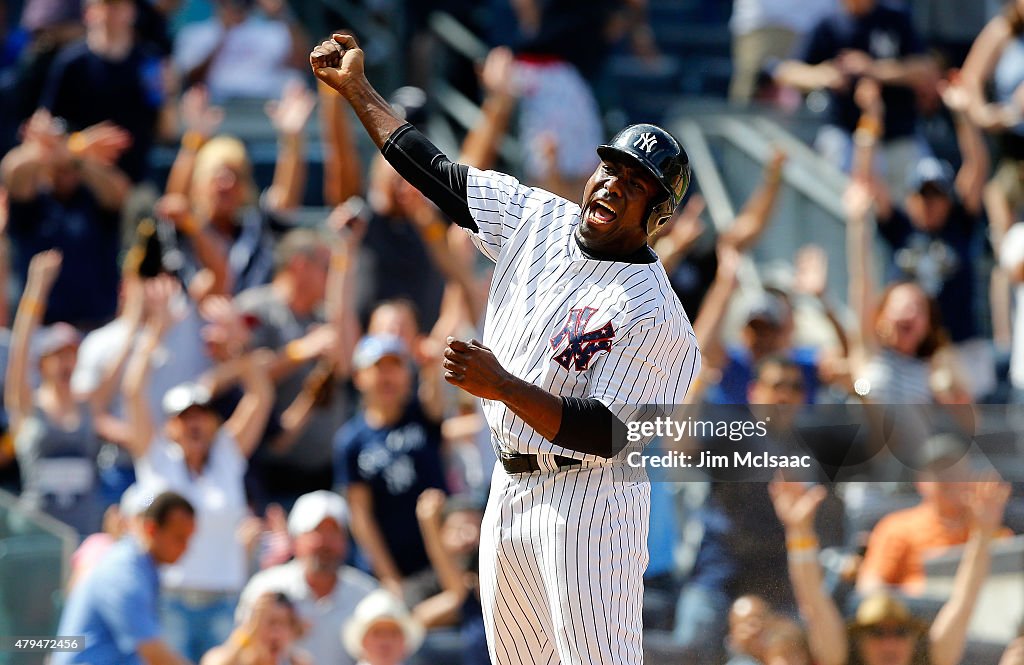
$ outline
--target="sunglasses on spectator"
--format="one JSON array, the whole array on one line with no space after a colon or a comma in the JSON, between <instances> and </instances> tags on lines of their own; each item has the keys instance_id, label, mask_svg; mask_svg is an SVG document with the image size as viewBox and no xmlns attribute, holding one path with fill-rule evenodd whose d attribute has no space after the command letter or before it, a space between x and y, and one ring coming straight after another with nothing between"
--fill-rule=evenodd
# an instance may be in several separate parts
<instances>
[{"instance_id":1,"label":"sunglasses on spectator","mask_svg":"<svg viewBox=\"0 0 1024 665\"><path fill-rule=\"evenodd\" d=\"M864 633L868 636L874 638L904 638L910 635L912 631L909 626L892 626L888 627L880 626L874 626L864 629Z\"/></svg>"}]
</instances>

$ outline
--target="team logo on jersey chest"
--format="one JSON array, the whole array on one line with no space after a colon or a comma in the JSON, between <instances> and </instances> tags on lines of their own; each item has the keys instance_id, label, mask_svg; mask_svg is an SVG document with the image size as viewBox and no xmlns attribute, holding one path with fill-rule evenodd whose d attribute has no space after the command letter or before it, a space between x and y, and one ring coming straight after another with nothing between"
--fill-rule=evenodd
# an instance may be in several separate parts
<instances>
[{"instance_id":1,"label":"team logo on jersey chest","mask_svg":"<svg viewBox=\"0 0 1024 665\"><path fill-rule=\"evenodd\" d=\"M563 350L551 358L567 370L572 369L582 371L587 369L593 356L600 351L610 351L615 333L611 320L595 330L586 331L589 321L597 310L593 308L571 308L567 322L549 341L553 350L558 351L568 339L568 343Z\"/></svg>"}]
</instances>

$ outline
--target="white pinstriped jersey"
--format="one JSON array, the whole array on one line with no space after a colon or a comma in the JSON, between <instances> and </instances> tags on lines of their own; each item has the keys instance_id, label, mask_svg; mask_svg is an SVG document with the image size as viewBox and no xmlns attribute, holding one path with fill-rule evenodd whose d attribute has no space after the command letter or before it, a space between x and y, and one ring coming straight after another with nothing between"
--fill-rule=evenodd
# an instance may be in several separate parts
<instances>
[{"instance_id":1,"label":"white pinstriped jersey","mask_svg":"<svg viewBox=\"0 0 1024 665\"><path fill-rule=\"evenodd\" d=\"M469 168L467 188L468 207L480 230L471 234L477 247L496 263L489 294L483 340L507 371L556 395L598 399L624 422L636 417L642 404L680 404L702 364L698 346L689 320L660 262L645 264L589 259L579 247L574 236L581 219L581 207L546 191L522 185L512 176ZM551 444L499 401L483 400L483 406L496 450L522 454L556 454L596 462L600 459Z\"/></svg>"}]
</instances>

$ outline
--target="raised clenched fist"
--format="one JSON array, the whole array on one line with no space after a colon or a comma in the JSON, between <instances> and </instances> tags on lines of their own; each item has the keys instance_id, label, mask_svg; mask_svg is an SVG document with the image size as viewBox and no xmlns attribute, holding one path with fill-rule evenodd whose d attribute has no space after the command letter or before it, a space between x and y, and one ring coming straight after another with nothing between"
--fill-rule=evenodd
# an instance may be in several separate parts
<instances>
[{"instance_id":1,"label":"raised clenched fist","mask_svg":"<svg viewBox=\"0 0 1024 665\"><path fill-rule=\"evenodd\" d=\"M331 39L323 42L312 50L310 57L310 65L317 78L338 92L342 92L344 87L350 82L364 79L364 55L353 36L344 34L334 34Z\"/></svg>"}]
</instances>

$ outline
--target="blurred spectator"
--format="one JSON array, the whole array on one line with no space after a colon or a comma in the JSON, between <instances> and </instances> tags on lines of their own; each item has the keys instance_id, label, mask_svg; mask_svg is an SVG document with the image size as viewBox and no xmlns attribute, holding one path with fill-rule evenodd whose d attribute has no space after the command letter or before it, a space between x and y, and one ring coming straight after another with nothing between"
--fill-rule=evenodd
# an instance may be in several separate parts
<instances>
[{"instance_id":1,"label":"blurred spectator","mask_svg":"<svg viewBox=\"0 0 1024 665\"><path fill-rule=\"evenodd\" d=\"M79 39L84 33L81 17L81 4L79 0L27 0L22 11L20 28L9 30L3 45L6 57L12 60L5 66L0 66L0 97L5 100L0 106L0 156L16 145L20 127L39 106L51 64L64 46ZM8 13L8 23L18 18ZM7 12L8 4L2 5Z\"/></svg>"},{"instance_id":2,"label":"blurred spectator","mask_svg":"<svg viewBox=\"0 0 1024 665\"><path fill-rule=\"evenodd\" d=\"M408 185L382 157L374 160L370 176L371 181L369 206L365 237L359 251L360 279L357 285L361 318L367 321L370 311L381 301L397 298L408 298L416 307L417 312L426 321L435 321L440 313L444 288L444 275L433 262L427 246L406 205L411 197L403 194ZM407 280L408 270L417 275L417 280Z\"/></svg>"},{"instance_id":3,"label":"blurred spectator","mask_svg":"<svg viewBox=\"0 0 1024 665\"><path fill-rule=\"evenodd\" d=\"M188 85L204 83L215 100L221 101L232 98L276 99L281 96L287 83L299 77L299 70L307 65L307 45L284 0L215 0L216 17L184 26L175 38L174 61Z\"/></svg>"},{"instance_id":4,"label":"blurred spectator","mask_svg":"<svg viewBox=\"0 0 1024 665\"><path fill-rule=\"evenodd\" d=\"M61 255L53 250L33 256L25 293L20 302L13 331L7 377L5 383L5 403L22 477L22 501L28 508L43 511L72 527L83 537L99 529L103 512L96 467L96 457L100 444L95 425L97 405L86 399L76 399L71 390L71 379L81 335L67 323L58 323L36 332L46 307L45 302L61 268ZM39 387L32 389L32 358L38 359Z\"/></svg>"},{"instance_id":5,"label":"blurred spectator","mask_svg":"<svg viewBox=\"0 0 1024 665\"><path fill-rule=\"evenodd\" d=\"M303 632L303 627L295 606L286 594L279 592L268 592L256 598L227 642L208 651L200 661L200 665L246 665L250 664L285 665L310 665L314 662L308 654L294 645Z\"/></svg>"},{"instance_id":6,"label":"blurred spectator","mask_svg":"<svg viewBox=\"0 0 1024 665\"><path fill-rule=\"evenodd\" d=\"M775 510L785 527L790 577L806 627L813 661L821 665L845 665L850 662L871 665L910 665L917 662L928 662L934 665L954 665L961 662L966 644L968 626L990 563L990 543L1001 522L1010 487L1006 484L986 481L970 483L969 515L970 536L955 576L952 593L930 626L912 616L907 607L896 596L883 592L864 598L857 607L855 620L847 624L823 585L814 526L815 513L827 494L822 486L809 487L801 483L772 482L770 490Z\"/></svg>"},{"instance_id":7,"label":"blurred spectator","mask_svg":"<svg viewBox=\"0 0 1024 665\"><path fill-rule=\"evenodd\" d=\"M199 516L197 534L181 562L164 570L163 621L168 641L195 662L208 650L226 639L231 630L233 611L247 572L244 548L236 533L247 513L243 482L248 459L259 440L272 406L273 388L266 371L267 358L261 353L251 354L219 366L207 382L221 385L241 379L245 391L230 417L222 424L211 404L212 391L209 385L190 383L173 388L164 396L163 411L167 419L162 429L155 428L148 400L150 361L170 323L166 303L175 296L169 277L155 284L159 298L142 338L133 351L122 385L133 439L130 444L139 484L144 489L167 487L183 493L195 504Z\"/></svg>"},{"instance_id":8,"label":"blurred spectator","mask_svg":"<svg viewBox=\"0 0 1024 665\"><path fill-rule=\"evenodd\" d=\"M717 271L716 238L715 228L702 218L706 205L704 198L699 192L694 192L666 224L656 239L653 246L669 277L674 291L687 312L692 314L698 312Z\"/></svg>"},{"instance_id":9,"label":"blurred spectator","mask_svg":"<svg viewBox=\"0 0 1024 665\"><path fill-rule=\"evenodd\" d=\"M236 296L235 307L251 321L252 347L271 349L277 355L271 371L276 383L273 424L264 435L253 470L265 500L277 502L287 507L300 495L318 489L329 489L333 486L332 438L347 416L346 402L340 381L349 375L348 360L358 334L351 298L346 297L352 276L349 258L356 240L350 236L333 238L310 229L296 229L283 236L275 250L276 271L272 283L250 289Z\"/></svg>"},{"instance_id":10,"label":"blurred spectator","mask_svg":"<svg viewBox=\"0 0 1024 665\"><path fill-rule=\"evenodd\" d=\"M764 67L774 61L788 58L801 38L825 16L834 13L838 0L734 0L729 26L732 33L732 58L733 72L729 90L729 98L732 103L747 104L756 96L758 83Z\"/></svg>"},{"instance_id":11,"label":"blurred spectator","mask_svg":"<svg viewBox=\"0 0 1024 665\"><path fill-rule=\"evenodd\" d=\"M928 404L936 402L962 402L971 398L958 386L944 353L948 347L948 340L941 323L942 319L938 306L916 282L892 283L879 294L875 292L872 237L874 230L867 217L873 202L871 188L860 181L853 181L843 199L847 210L849 301L858 318L858 325L851 336L851 375L857 395L878 404Z\"/></svg>"},{"instance_id":12,"label":"blurred spectator","mask_svg":"<svg viewBox=\"0 0 1024 665\"><path fill-rule=\"evenodd\" d=\"M918 131L934 156L949 163L957 170L962 164L957 132L959 125L957 116L965 109L959 109L955 115L943 100L948 86L953 84L960 91L955 96L957 102L965 102L969 99L963 88L959 68L950 68L950 62L942 51L931 47L928 54L934 63L932 79L926 82L922 81L915 89L919 114L918 123Z\"/></svg>"},{"instance_id":13,"label":"blurred spectator","mask_svg":"<svg viewBox=\"0 0 1024 665\"><path fill-rule=\"evenodd\" d=\"M876 216L879 234L892 250L893 259L887 270L889 280L913 279L937 304L942 314L942 323L952 342L961 368L971 370L960 372L973 399L978 400L995 389L995 363L990 342L980 337L979 323L975 314L978 310L976 265L981 259L981 240L982 194L989 163L987 149L980 133L965 115L966 92L960 85L942 81L939 85L944 100L954 114L962 159L961 169L955 175L949 163L929 157L919 160L907 174L906 197L901 206L890 201L885 185L879 183L874 187ZM878 85L865 81L858 85L856 97L868 123L879 127L884 115ZM876 134L858 135L856 175L876 184L872 155Z\"/></svg>"},{"instance_id":14,"label":"blurred spectator","mask_svg":"<svg viewBox=\"0 0 1024 665\"><path fill-rule=\"evenodd\" d=\"M648 65L658 65L658 59L661 55L649 17L648 6L648 0L626 0L610 10L612 12L605 29L607 41L611 51L616 49L621 42L625 41L634 55L640 58Z\"/></svg>"},{"instance_id":15,"label":"blurred spectator","mask_svg":"<svg viewBox=\"0 0 1024 665\"><path fill-rule=\"evenodd\" d=\"M1003 239L999 256L1000 264L1009 276L1014 285L1015 293L1016 315L1013 330L1013 342L1010 371L1010 379L1013 389L1011 400L1016 404L1024 404L1024 223L1018 222L1011 227Z\"/></svg>"},{"instance_id":16,"label":"blurred spectator","mask_svg":"<svg viewBox=\"0 0 1024 665\"><path fill-rule=\"evenodd\" d=\"M586 77L598 72L608 52L607 29L613 3L605 0L506 0L513 10L518 32L512 47L516 57L514 80L520 99L519 138L525 149L523 169L525 180L533 184L555 185L551 192L576 202L597 162L592 146L600 144L604 136L598 105ZM546 136L557 137L554 184L549 172L542 145ZM509 24L502 24L503 39L507 40Z\"/></svg>"},{"instance_id":17,"label":"blurred spectator","mask_svg":"<svg viewBox=\"0 0 1024 665\"><path fill-rule=\"evenodd\" d=\"M55 116L64 120L71 131L79 131L102 122L111 122L124 129L131 135L131 144L120 157L117 164L133 181L138 182L146 176L148 153L157 135L168 133L173 120L172 103L174 99L166 63L135 41L134 28L136 14L134 0L83 0L86 40L67 47L55 58L40 104Z\"/></svg>"},{"instance_id":18,"label":"blurred spectator","mask_svg":"<svg viewBox=\"0 0 1024 665\"><path fill-rule=\"evenodd\" d=\"M440 211L411 185L400 180L396 196L409 217L406 223L418 235L432 265L445 279L439 314L432 319L422 315L413 301L402 297L378 301L369 316L366 335L393 335L399 337L409 350L415 368L436 362L445 338L451 335L476 335L481 329L490 275L477 277L475 273L476 250L469 235L454 225L449 225ZM461 407L477 414L461 412L461 418L446 420L444 430L449 489L462 492L478 490L485 494L495 459L488 429L484 425L478 400L463 399ZM483 121L465 140L462 154L475 163L488 163L495 155L481 145L491 129ZM495 49L488 57L485 70L493 66L500 49ZM434 322L428 331L421 328L421 322ZM484 113L503 111L490 107ZM409 269L396 267L392 274ZM409 284L407 280L395 284Z\"/></svg>"},{"instance_id":19,"label":"blurred spectator","mask_svg":"<svg viewBox=\"0 0 1024 665\"><path fill-rule=\"evenodd\" d=\"M727 629L727 619L732 622L729 605L745 594L758 594L762 605L740 603L738 609L753 612L767 603L784 610L793 608L791 591L780 582L779 575L785 564L785 542L782 530L772 516L766 483L770 475L760 478L752 476L750 470L738 470L735 477L716 477L711 483L709 494L699 513L703 534L693 567L679 598L676 613L675 638L700 664L719 662ZM798 407L808 402L803 367L783 356L769 356L757 365L754 378L748 387L750 404L772 407L770 425L768 439L757 439L757 443L712 439L695 442L693 447L711 454L741 452L748 449L780 451L788 446Z\"/></svg>"},{"instance_id":20,"label":"blurred spectator","mask_svg":"<svg viewBox=\"0 0 1024 665\"><path fill-rule=\"evenodd\" d=\"M383 589L373 592L360 602L353 617L346 625L343 631L343 643L346 650L363 665L399 665L418 650L424 636L423 628L410 615L400 600Z\"/></svg>"},{"instance_id":21,"label":"blurred spectator","mask_svg":"<svg viewBox=\"0 0 1024 665\"><path fill-rule=\"evenodd\" d=\"M818 149L830 162L849 172L852 162L853 138L860 116L853 96L857 81L862 78L875 79L881 84L886 116L881 136L883 165L881 169L897 199L902 197L904 175L915 161L922 156L923 146L915 136L917 115L913 85L931 79L934 63L924 55L923 44L906 12L875 0L842 0L842 8L820 20L810 31L793 58L778 65L774 75L779 84L791 86L806 92L821 89L827 90L830 98L829 123L819 134L816 143Z\"/></svg>"},{"instance_id":22,"label":"blurred spectator","mask_svg":"<svg viewBox=\"0 0 1024 665\"><path fill-rule=\"evenodd\" d=\"M295 559L291 562L264 570L252 577L241 594L237 615L242 617L257 597L269 592L283 592L293 599L300 617L307 625L298 645L309 652L317 665L355 665L355 660L338 646L341 629L353 615L357 604L377 587L376 582L364 573L343 564L347 554L348 536L347 532L348 514L344 500L332 492L320 490L303 496L296 501L288 519L288 531L294 539Z\"/></svg>"},{"instance_id":23,"label":"blurred spectator","mask_svg":"<svg viewBox=\"0 0 1024 665\"><path fill-rule=\"evenodd\" d=\"M787 156L778 150L765 168L761 186L753 194L728 230L719 237L717 274L703 300L695 320L695 329L705 360L700 383L690 389L687 400L694 403L707 390L706 401L715 404L745 404L756 364L771 356L783 355L798 363L804 374L804 390L809 401L814 402L821 380L819 367L821 354L817 349L793 346L795 324L793 307L789 295L780 289L768 288L749 303L738 344L724 345L721 327L738 285L737 276L741 255L756 243L769 222L780 187L781 172ZM800 277L797 284L819 303L836 333L840 348L839 355L845 355L845 334L825 295L827 280L827 261L822 249L807 245L797 256Z\"/></svg>"},{"instance_id":24,"label":"blurred spectator","mask_svg":"<svg viewBox=\"0 0 1024 665\"><path fill-rule=\"evenodd\" d=\"M964 459L968 451L969 442L951 434L939 434L931 437L922 448L916 466L920 471L915 486L922 499L917 506L888 514L872 529L864 560L858 571L857 589L860 593L866 595L882 587L896 587L904 594L919 595L925 591L925 563L926 557L941 553L941 549L965 544L970 537L972 492L968 466ZM1001 535L1009 535L1004 526L996 532Z\"/></svg>"},{"instance_id":25,"label":"blurred spectator","mask_svg":"<svg viewBox=\"0 0 1024 665\"><path fill-rule=\"evenodd\" d=\"M1011 0L1004 5L1004 11L990 20L974 42L961 70L961 79L968 98L966 111L972 121L984 130L996 134L1000 157L994 177L986 189L985 204L992 226L993 243L998 248L1001 237L1019 217L1024 203L1024 179L1021 174L1021 162L1024 158L1024 115L1021 108L1024 77L1024 2ZM991 88L994 92L994 98L990 103L985 92Z\"/></svg>"},{"instance_id":26,"label":"blurred spectator","mask_svg":"<svg viewBox=\"0 0 1024 665\"><path fill-rule=\"evenodd\" d=\"M120 381L129 354L142 337L143 323L152 316L153 299L146 297L147 285L156 273L164 271L153 222L144 222L139 228L137 244L128 252L123 264L120 294L121 305L118 317L108 324L89 333L83 339L72 379L72 388L76 395L89 395L107 380ZM175 385L194 380L211 367L211 359L204 348L200 334L202 322L195 306L184 293L178 293L169 304L170 326L151 360L153 370L147 398L153 415L163 424L161 404L164 394ZM123 445L131 436L124 426L117 429L108 427L104 434L105 441L99 456L100 477L106 500L112 503L135 480L131 457ZM108 419L112 416L114 425L124 422L125 410L120 394L116 391L111 400Z\"/></svg>"},{"instance_id":27,"label":"blurred spectator","mask_svg":"<svg viewBox=\"0 0 1024 665\"><path fill-rule=\"evenodd\" d=\"M418 316L413 303L404 299L382 301L371 313L366 332L370 336L396 336L409 349L414 371L417 376L420 367L436 362L443 344L440 340L450 334L475 334L478 328L470 323L482 317L482 303L460 307L448 291L442 314L428 335L423 334L420 329ZM496 457L491 443L490 430L486 427L477 400L463 400L457 405L464 410L457 415L446 418L442 425L446 483L451 491L458 493L476 492L485 497ZM459 300L465 291L463 286L457 285ZM443 244L445 239L432 240L432 246ZM460 228L457 233L463 235ZM428 375L434 370L428 369Z\"/></svg>"},{"instance_id":28,"label":"blurred spectator","mask_svg":"<svg viewBox=\"0 0 1024 665\"><path fill-rule=\"evenodd\" d=\"M964 63L961 78L968 97L967 114L976 125L995 136L999 157L994 176L985 187L984 202L990 225L990 238L996 253L1000 251L1003 236L1021 216L1024 205L1024 115L1022 108L1024 89L1024 1L1011 0L1004 4L1004 11L990 20L975 40ZM1008 297L1010 277L1004 270L993 270L990 288L994 338L997 344L1004 346L1011 341L1011 306ZM993 101L987 101L990 89L993 93Z\"/></svg>"},{"instance_id":29,"label":"blurred spectator","mask_svg":"<svg viewBox=\"0 0 1024 665\"><path fill-rule=\"evenodd\" d=\"M153 663L178 664L183 660L163 639L158 610L160 592L158 566L176 563L185 552L196 527L195 510L185 498L171 491L156 496L144 511L132 535L121 540L71 594L63 611L58 632L62 635L84 636L85 647L82 651L54 653L50 658L51 665L117 663L127 665L139 665Z\"/></svg>"},{"instance_id":30,"label":"blurred spectator","mask_svg":"<svg viewBox=\"0 0 1024 665\"><path fill-rule=\"evenodd\" d=\"M382 156L376 155L370 165L367 209L352 212L365 220L365 236L359 253L360 279L357 285L360 319L367 320L370 310L380 301L403 297L412 301L425 321L435 320L440 311L444 286L443 274L433 262L425 241L412 219L410 204L415 201L405 192L410 187ZM403 87L391 96L391 105L401 109L408 121L421 128L425 123L427 97L419 88ZM419 277L415 280L405 279L410 270ZM348 159L356 160L354 151ZM359 168L357 163L350 168Z\"/></svg>"},{"instance_id":31,"label":"blurred spectator","mask_svg":"<svg viewBox=\"0 0 1024 665\"><path fill-rule=\"evenodd\" d=\"M769 625L763 638L762 661L764 665L812 665L813 661L805 632L799 624L792 620L776 616Z\"/></svg>"},{"instance_id":32,"label":"blurred spectator","mask_svg":"<svg viewBox=\"0 0 1024 665\"><path fill-rule=\"evenodd\" d=\"M299 646L308 651L317 665L354 665L355 661L339 646L338 639L342 628L354 612L358 602L377 587L377 582L366 574L343 565L347 552L348 510L343 499L333 492L320 490L299 497L288 519L288 531L295 540L295 559L287 564L270 568L254 575L242 592L237 615L241 617L261 594L272 591L286 592L294 601L300 617L307 623L307 629L298 642Z\"/></svg>"},{"instance_id":33,"label":"blurred spectator","mask_svg":"<svg viewBox=\"0 0 1024 665\"><path fill-rule=\"evenodd\" d=\"M727 647L730 655L726 665L759 665L764 663L764 638L772 619L771 609L763 599L755 595L745 595L736 599L729 608L728 621L729 626Z\"/></svg>"},{"instance_id":34,"label":"blurred spectator","mask_svg":"<svg viewBox=\"0 0 1024 665\"><path fill-rule=\"evenodd\" d=\"M306 181L302 132L315 104L315 97L299 83L287 86L280 101L266 106L279 138L273 183L258 199L250 160L243 142L228 136L209 138L223 117L223 111L209 106L206 90L199 88L191 89L183 98L182 116L187 129L168 178L164 197L157 202L155 211L158 216L173 223L176 234L165 239L180 250L176 254L182 280L191 287L197 274L205 270L213 274L211 293L237 293L269 282L273 269L273 232L280 232L291 226L279 217L299 204Z\"/></svg>"},{"instance_id":35,"label":"blurred spectator","mask_svg":"<svg viewBox=\"0 0 1024 665\"><path fill-rule=\"evenodd\" d=\"M790 358L800 369L804 376L802 380L808 400L812 402L819 385L815 348L793 347L791 340L795 326L793 309L788 298L782 292L770 289L763 294L755 298L748 308L740 344L728 349L729 357L726 365L722 368L720 382L710 390L707 401L714 404L742 404L747 402L748 397L746 388L753 377L755 368L762 360L780 353Z\"/></svg>"},{"instance_id":36,"label":"blurred spectator","mask_svg":"<svg viewBox=\"0 0 1024 665\"><path fill-rule=\"evenodd\" d=\"M109 550L124 536L133 532L136 526L136 520L145 510L154 497L140 489L138 485L133 484L124 491L118 504L108 506L103 516L102 530L86 537L71 556L71 573L66 587L69 592L104 558Z\"/></svg>"},{"instance_id":37,"label":"blurred spectator","mask_svg":"<svg viewBox=\"0 0 1024 665\"><path fill-rule=\"evenodd\" d=\"M120 246L120 212L130 185L123 173L112 165L131 140L124 130L104 122L66 137L59 122L44 110L33 115L25 130L23 143L8 153L0 164L0 176L9 193L9 215L7 234L11 241L14 289L18 294L24 286L31 257L44 250L61 249L65 255L63 269L49 297L46 322L66 321L87 330L108 322L116 312L118 276L117 259Z\"/></svg>"},{"instance_id":38,"label":"blurred spectator","mask_svg":"<svg viewBox=\"0 0 1024 665\"><path fill-rule=\"evenodd\" d=\"M421 494L417 503L417 516L427 552L442 589L441 593L422 602L413 608L413 615L425 628L454 625L458 627L461 665L486 665L491 663L487 648L480 595L478 559L482 510L479 504L465 497L447 498L440 489L428 489Z\"/></svg>"},{"instance_id":39,"label":"blurred spectator","mask_svg":"<svg viewBox=\"0 0 1024 665\"><path fill-rule=\"evenodd\" d=\"M440 450L443 409L440 363L436 361L421 365L418 392L410 363L409 350L399 338L390 336L368 336L360 341L353 356L354 382L362 398L361 411L339 430L334 442L335 481L345 492L352 515L352 531L361 552L382 584L391 591L404 594L411 606L436 592L436 582L416 519L416 504L421 493L428 488L446 488Z\"/></svg>"}]
</instances>

